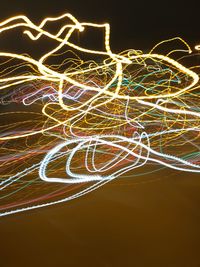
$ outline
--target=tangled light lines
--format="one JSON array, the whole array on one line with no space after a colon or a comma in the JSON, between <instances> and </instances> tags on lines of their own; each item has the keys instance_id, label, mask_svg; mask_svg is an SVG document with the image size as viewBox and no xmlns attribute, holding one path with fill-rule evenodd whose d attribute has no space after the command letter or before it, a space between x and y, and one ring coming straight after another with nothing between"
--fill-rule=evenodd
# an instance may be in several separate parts
<instances>
[{"instance_id":1,"label":"tangled light lines","mask_svg":"<svg viewBox=\"0 0 200 267\"><path fill-rule=\"evenodd\" d=\"M23 32L33 44L42 39L50 40L54 46L37 60L25 53L0 52L0 100L1 106L0 121L0 165L1 169L0 184L0 216L6 215L59 203L74 199L94 190L117 177L131 176L131 170L144 166L161 166L188 172L200 172L199 132L200 128L199 87L199 66L186 67L189 58L196 57L200 46L195 47L196 55L186 42L178 37L158 43L148 54L138 50L130 49L117 54L112 52L110 46L110 24L81 23L69 13L58 17L45 19L37 26L25 16L15 16L0 23L0 35L23 28ZM103 51L88 49L78 45L75 40L76 34L83 35L88 28L97 29L102 29L105 37L104 42L105 46ZM65 23L54 33L48 29L49 24L61 22ZM163 53L155 52L165 48ZM173 49L167 49L174 44ZM178 43L179 47L175 48Z\"/></svg>"}]
</instances>

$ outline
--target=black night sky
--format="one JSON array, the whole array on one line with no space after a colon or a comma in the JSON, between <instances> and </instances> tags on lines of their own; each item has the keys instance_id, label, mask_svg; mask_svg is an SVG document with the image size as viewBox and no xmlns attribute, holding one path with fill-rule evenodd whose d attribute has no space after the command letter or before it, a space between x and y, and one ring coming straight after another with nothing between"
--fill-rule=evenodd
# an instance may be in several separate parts
<instances>
[{"instance_id":1,"label":"black night sky","mask_svg":"<svg viewBox=\"0 0 200 267\"><path fill-rule=\"evenodd\" d=\"M170 1L134 1L127 0L121 1L106 0L98 1L84 0L86 1L76 0L71 0L63 1L59 0L55 1L40 1L36 0L24 1L17 0L13 1L8 0L0 3L0 15L2 20L15 15L24 14L37 23L47 16L57 16L67 12L71 13L81 21L87 21L101 23L108 22L111 26L111 44L114 49L122 50L127 48L142 49L150 49L153 45L162 40L178 36L182 37L192 45L198 43L199 39L199 1L195 0L186 2L178 0ZM90 37L89 42L97 43L95 38Z\"/></svg>"}]
</instances>

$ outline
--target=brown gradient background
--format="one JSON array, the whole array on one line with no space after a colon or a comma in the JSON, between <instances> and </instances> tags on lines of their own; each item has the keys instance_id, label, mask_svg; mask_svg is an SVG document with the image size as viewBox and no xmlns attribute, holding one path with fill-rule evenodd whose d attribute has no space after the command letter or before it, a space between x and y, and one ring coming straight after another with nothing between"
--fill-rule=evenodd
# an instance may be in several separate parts
<instances>
[{"instance_id":1,"label":"brown gradient background","mask_svg":"<svg viewBox=\"0 0 200 267\"><path fill-rule=\"evenodd\" d=\"M125 180L119 179L82 198L64 204L7 217L3 218L0 223L1 235L1 266L95 266L99 267L116 266L124 266L193 267L200 266L200 232L199 228L200 220L199 204L200 200L200 181L198 175L190 175L183 173L166 170L147 177L139 177Z\"/></svg>"},{"instance_id":2,"label":"brown gradient background","mask_svg":"<svg viewBox=\"0 0 200 267\"><path fill-rule=\"evenodd\" d=\"M200 267L200 175L173 171L168 168L153 174L125 179L121 178L79 199L56 206L14 215L0 219L0 267L26 267L31 266L46 267L50 266L61 267L133 267ZM199 1L147 1L113 1L51 0L47 1L19 0L7 1L0 1L0 20L19 14L25 14L37 22L47 16L54 16L66 12L70 12L82 20L101 22L110 22L112 30L111 43L114 50L118 51L128 48L149 49L158 41L176 36L181 36L193 46L200 42ZM23 46L21 39L14 39L1 40L4 47ZM91 37L85 44L98 45L96 39ZM136 172L145 172L145 167Z\"/></svg>"}]
</instances>

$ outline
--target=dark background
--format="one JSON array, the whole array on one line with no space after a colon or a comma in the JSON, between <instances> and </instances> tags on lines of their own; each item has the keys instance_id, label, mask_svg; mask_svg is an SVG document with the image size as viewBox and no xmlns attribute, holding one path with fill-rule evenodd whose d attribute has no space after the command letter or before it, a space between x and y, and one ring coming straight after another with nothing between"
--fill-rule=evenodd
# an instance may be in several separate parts
<instances>
[{"instance_id":1,"label":"dark background","mask_svg":"<svg viewBox=\"0 0 200 267\"><path fill-rule=\"evenodd\" d=\"M127 267L131 266L142 267L195 267L200 266L200 214L199 210L200 202L200 184L199 175L177 172L165 169L147 177L143 176L135 178L115 181L84 197L61 205L2 218L0 222L0 267L27 266L64 266ZM192 47L200 42L200 30L199 1L128 1L124 0L118 1L58 0L30 0L22 1L16 0L10 1L0 1L0 21L14 15L24 14L34 21L39 23L44 17L60 15L66 12L70 12L80 20L100 23L107 22L111 23L111 45L114 52L130 48L148 50L159 41L176 36L182 36ZM24 48L23 40L10 38L0 41L3 47L9 47ZM97 39L91 36L84 43L90 45L98 46Z\"/></svg>"},{"instance_id":2,"label":"dark background","mask_svg":"<svg viewBox=\"0 0 200 267\"><path fill-rule=\"evenodd\" d=\"M15 15L24 14L36 23L40 23L41 20L48 16L57 16L67 12L71 13L81 21L95 22L100 23L108 22L111 26L111 45L114 50L123 50L129 48L148 50L158 42L168 38L179 36L188 42L192 47L200 42L199 25L199 12L200 4L198 0L184 1L177 0L159 1L147 1L125 0L121 1L107 0L83 0L40 0L7 0L0 2L0 16L2 20ZM11 39L1 40L1 42L6 42L6 46L15 45L19 48L24 45L19 37L11 42ZM87 42L85 39L87 45L94 43L94 47L99 45L95 37L90 36Z\"/></svg>"}]
</instances>

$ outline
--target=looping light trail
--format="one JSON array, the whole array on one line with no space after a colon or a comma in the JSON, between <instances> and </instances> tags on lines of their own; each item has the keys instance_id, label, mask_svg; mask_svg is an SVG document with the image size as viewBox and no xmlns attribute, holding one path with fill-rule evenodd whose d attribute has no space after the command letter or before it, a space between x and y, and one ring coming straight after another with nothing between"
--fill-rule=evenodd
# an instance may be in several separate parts
<instances>
[{"instance_id":1,"label":"looping light trail","mask_svg":"<svg viewBox=\"0 0 200 267\"><path fill-rule=\"evenodd\" d=\"M0 102L2 106L0 116L0 165L1 169L0 188L0 216L7 215L60 203L77 198L92 191L118 177L132 177L136 168L145 166L156 171L157 165L181 171L200 173L199 133L200 129L199 84L199 66L187 67L184 60L190 57L194 56L190 47L184 40L178 37L163 41L155 45L148 54L138 50L128 50L118 54L112 52L110 45L110 27L108 23L100 24L84 22L80 22L69 13L58 17L44 19L38 26L23 15L10 18L0 23L0 36L15 29L22 30L24 35L34 42L39 42L43 37L57 44L51 50L36 59L27 54L6 52L0 51ZM79 46L74 40L77 32L83 37L88 28L101 29L104 33L104 51L92 50ZM179 42L180 48L161 53L157 52L163 45ZM65 22L55 33L46 29L53 23L58 23ZM48 63L61 58L61 63ZM90 60L83 60L84 55L91 56ZM180 59L175 56L179 53L185 53ZM197 53L200 49L200 44L195 47ZM93 60L98 56L99 60Z\"/></svg>"}]
</instances>

